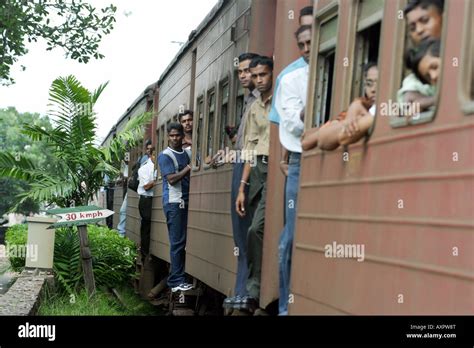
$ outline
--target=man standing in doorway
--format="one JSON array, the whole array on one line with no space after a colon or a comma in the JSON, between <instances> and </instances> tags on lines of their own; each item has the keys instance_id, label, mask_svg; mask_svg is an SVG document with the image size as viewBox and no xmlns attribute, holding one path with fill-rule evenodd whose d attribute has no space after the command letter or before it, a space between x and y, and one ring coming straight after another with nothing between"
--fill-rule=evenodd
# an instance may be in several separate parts
<instances>
[{"instance_id":1,"label":"man standing in doorway","mask_svg":"<svg viewBox=\"0 0 474 348\"><path fill-rule=\"evenodd\" d=\"M183 144L184 130L182 125L178 123L170 123L167 128L169 143L169 147L159 154L158 161L163 181L163 208L167 223L170 246L170 272L167 283L173 292L180 291L186 291L192 289L192 285L186 282L185 273L185 252L188 216L188 208L190 177L191 168L190 163L190 149L183 149Z\"/></svg>"},{"instance_id":2,"label":"man standing in doorway","mask_svg":"<svg viewBox=\"0 0 474 348\"><path fill-rule=\"evenodd\" d=\"M298 64L292 63L289 68L285 69L279 77L279 86L275 94L274 105L272 111L279 117L279 133L280 143L288 153L288 174L285 189L285 225L281 234L279 246L280 288L279 307L279 315L287 315L288 309L291 262L291 257L296 219L297 200L300 171L300 159L302 150L301 141L301 136L304 130L303 118L306 101L309 71L309 65L312 27L304 24L295 33L297 43L302 59Z\"/></svg>"},{"instance_id":3,"label":"man standing in doorway","mask_svg":"<svg viewBox=\"0 0 474 348\"><path fill-rule=\"evenodd\" d=\"M155 180L154 174L155 172L155 150L151 144L148 158L143 164L138 171L139 183L137 191L139 198L139 211L141 218L140 234L141 238L141 253L142 261L149 255L150 239L152 204L154 192Z\"/></svg>"},{"instance_id":4,"label":"man standing in doorway","mask_svg":"<svg viewBox=\"0 0 474 348\"><path fill-rule=\"evenodd\" d=\"M257 57L251 60L249 67L253 82L260 93L260 97L251 105L245 125L243 156L247 161L244 167L240 183L239 192L235 204L236 213L242 218L249 213L253 216L247 237L247 255L248 275L246 285L248 294L241 302L241 308L252 311L259 307L264 226L266 194L266 184L268 164L270 129L269 113L271 106L273 75L273 59L266 57ZM244 204L248 202L248 210ZM254 164L253 169L250 163Z\"/></svg>"},{"instance_id":5,"label":"man standing in doorway","mask_svg":"<svg viewBox=\"0 0 474 348\"><path fill-rule=\"evenodd\" d=\"M231 215L234 241L236 248L238 261L237 272L234 296L224 300L224 307L236 309L240 308L242 298L247 297L246 283L248 275L247 258L247 233L252 221L252 216L249 212L244 216L239 216L235 209L235 203L239 190L244 164L237 155L238 160L233 165L232 183L231 192ZM245 124L250 107L259 96L260 94L256 88L252 80L249 66L251 61L259 55L252 53L244 53L239 56L238 75L241 86L250 92L245 96L242 117L238 129L235 144L235 149L239 154L243 148L243 137ZM248 211L248 202L245 202L244 208ZM248 189L244 192L248 195Z\"/></svg>"}]
</instances>

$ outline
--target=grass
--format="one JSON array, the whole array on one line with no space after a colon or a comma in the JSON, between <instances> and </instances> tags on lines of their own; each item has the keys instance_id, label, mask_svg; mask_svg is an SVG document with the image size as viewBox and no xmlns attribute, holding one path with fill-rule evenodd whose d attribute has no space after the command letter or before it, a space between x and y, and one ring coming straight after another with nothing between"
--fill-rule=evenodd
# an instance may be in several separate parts
<instances>
[{"instance_id":1,"label":"grass","mask_svg":"<svg viewBox=\"0 0 474 348\"><path fill-rule=\"evenodd\" d=\"M43 316L133 316L142 316L163 315L164 313L159 311L152 305L135 294L133 290L129 288L123 288L118 290L123 304L114 296L98 289L93 297L89 298L85 290L73 295L65 294L62 295L46 293L42 300L38 311L38 315Z\"/></svg>"}]
</instances>

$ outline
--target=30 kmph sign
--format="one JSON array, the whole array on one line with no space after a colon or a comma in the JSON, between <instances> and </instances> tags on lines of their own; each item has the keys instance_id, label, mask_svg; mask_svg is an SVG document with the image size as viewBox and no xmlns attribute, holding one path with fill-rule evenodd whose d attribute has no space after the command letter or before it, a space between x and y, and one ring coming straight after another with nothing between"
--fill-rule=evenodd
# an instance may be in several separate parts
<instances>
[{"instance_id":1,"label":"30 kmph sign","mask_svg":"<svg viewBox=\"0 0 474 348\"><path fill-rule=\"evenodd\" d=\"M106 209L100 209L102 210L97 210L81 212L71 212L59 214L54 214L59 217L61 218L57 222L57 223L66 222L71 222L84 220L99 219L105 218L113 214L114 214L114 212L110 210Z\"/></svg>"}]
</instances>

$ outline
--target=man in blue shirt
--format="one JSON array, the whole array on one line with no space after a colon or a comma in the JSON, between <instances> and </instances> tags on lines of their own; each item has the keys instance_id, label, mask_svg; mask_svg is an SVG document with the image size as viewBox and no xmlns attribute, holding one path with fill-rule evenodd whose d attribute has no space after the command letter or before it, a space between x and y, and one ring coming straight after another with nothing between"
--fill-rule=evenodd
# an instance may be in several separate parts
<instances>
[{"instance_id":1,"label":"man in blue shirt","mask_svg":"<svg viewBox=\"0 0 474 348\"><path fill-rule=\"evenodd\" d=\"M170 123L167 129L169 143L169 147L160 153L158 158L158 162L163 180L163 209L167 222L170 244L170 261L171 263L170 272L167 283L173 292L190 290L193 285L186 283L184 270L185 266L185 252L187 225L189 192L191 165L190 167L190 149L182 149L182 145L184 134L184 130L182 125L178 123Z\"/></svg>"}]
</instances>

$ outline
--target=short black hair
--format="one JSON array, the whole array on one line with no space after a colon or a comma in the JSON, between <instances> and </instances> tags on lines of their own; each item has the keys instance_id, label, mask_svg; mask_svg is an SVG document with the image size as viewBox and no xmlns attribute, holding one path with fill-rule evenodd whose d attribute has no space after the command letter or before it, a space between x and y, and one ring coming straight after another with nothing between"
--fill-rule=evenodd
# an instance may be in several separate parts
<instances>
[{"instance_id":1,"label":"short black hair","mask_svg":"<svg viewBox=\"0 0 474 348\"><path fill-rule=\"evenodd\" d=\"M365 77L370 69L373 67L374 67L378 68L377 63L370 61L364 65L363 68L363 76Z\"/></svg>"},{"instance_id":2,"label":"short black hair","mask_svg":"<svg viewBox=\"0 0 474 348\"><path fill-rule=\"evenodd\" d=\"M299 35L303 32L307 30L312 30L312 26L310 25L303 25L299 27L295 33L295 35L296 39L297 39Z\"/></svg>"},{"instance_id":3,"label":"short black hair","mask_svg":"<svg viewBox=\"0 0 474 348\"><path fill-rule=\"evenodd\" d=\"M264 56L259 56L251 60L249 67L250 68L254 68L258 65L264 65L268 66L273 72L273 61L271 58Z\"/></svg>"},{"instance_id":4,"label":"short black hair","mask_svg":"<svg viewBox=\"0 0 474 348\"><path fill-rule=\"evenodd\" d=\"M178 114L178 120L181 121L181 118L186 115L191 115L192 118L193 116L193 111L191 110L184 110L184 111Z\"/></svg>"},{"instance_id":5,"label":"short black hair","mask_svg":"<svg viewBox=\"0 0 474 348\"><path fill-rule=\"evenodd\" d=\"M300 11L299 19L301 19L301 17L308 15L313 15L313 6L307 6L303 8Z\"/></svg>"},{"instance_id":6,"label":"short black hair","mask_svg":"<svg viewBox=\"0 0 474 348\"><path fill-rule=\"evenodd\" d=\"M167 127L167 133L169 134L173 129L178 131L180 133L178 134L184 135L184 129L182 125L180 123L172 122Z\"/></svg>"},{"instance_id":7,"label":"short black hair","mask_svg":"<svg viewBox=\"0 0 474 348\"><path fill-rule=\"evenodd\" d=\"M147 139L145 143L145 147L150 146L148 145L152 145L152 141L149 137L149 139Z\"/></svg>"},{"instance_id":8,"label":"short black hair","mask_svg":"<svg viewBox=\"0 0 474 348\"><path fill-rule=\"evenodd\" d=\"M405 5L404 12L405 16L416 8L419 7L426 9L431 6L432 6L436 7L440 15L441 14L442 14L444 10L444 0L409 0L409 1L406 6Z\"/></svg>"},{"instance_id":9,"label":"short black hair","mask_svg":"<svg viewBox=\"0 0 474 348\"><path fill-rule=\"evenodd\" d=\"M251 60L257 57L259 57L259 55L254 53L248 52L240 54L238 58L239 62L240 63L246 60Z\"/></svg>"},{"instance_id":10,"label":"short black hair","mask_svg":"<svg viewBox=\"0 0 474 348\"><path fill-rule=\"evenodd\" d=\"M418 68L420 61L428 54L434 57L440 57L440 53L441 41L438 39L431 39L424 39L418 46L411 49L406 52L405 59L406 65L415 75L419 80L425 83L428 83L420 73L419 74Z\"/></svg>"}]
</instances>

